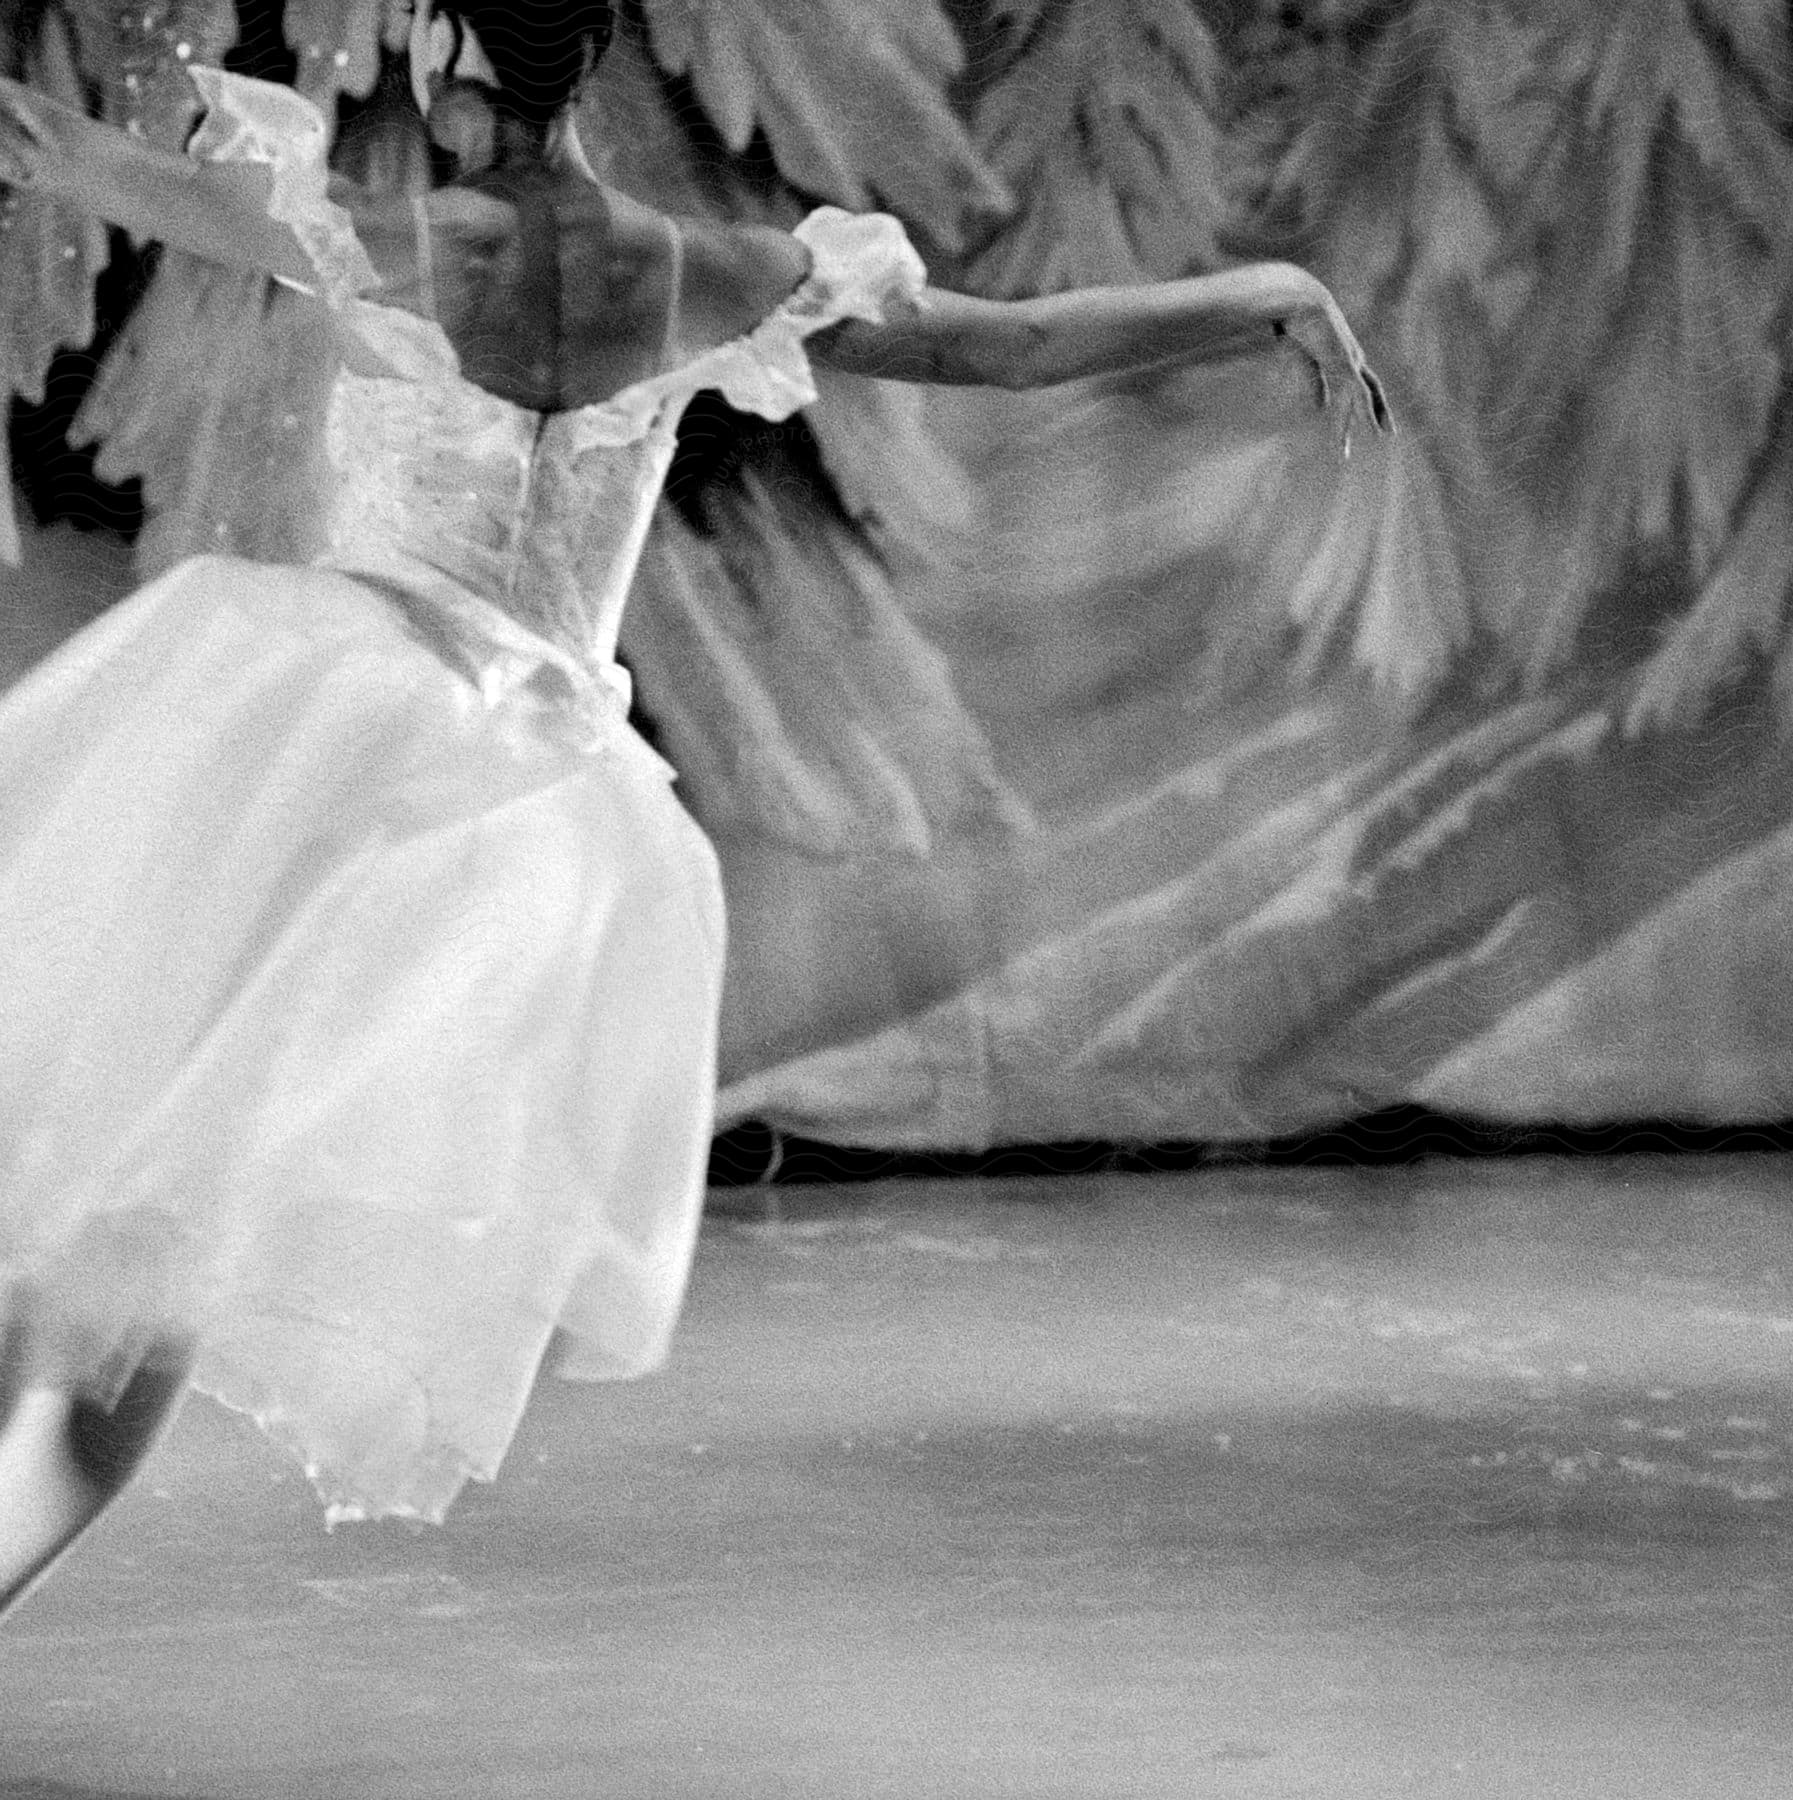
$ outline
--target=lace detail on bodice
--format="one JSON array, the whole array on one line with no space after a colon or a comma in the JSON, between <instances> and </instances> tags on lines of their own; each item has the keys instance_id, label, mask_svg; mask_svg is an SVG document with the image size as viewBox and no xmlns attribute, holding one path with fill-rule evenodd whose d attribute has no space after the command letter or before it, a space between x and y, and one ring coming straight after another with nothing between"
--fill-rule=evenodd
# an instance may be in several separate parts
<instances>
[{"instance_id":1,"label":"lace detail on bodice","mask_svg":"<svg viewBox=\"0 0 1793 1800\"><path fill-rule=\"evenodd\" d=\"M677 421L693 393L716 387L735 408L779 420L817 398L803 340L843 318L882 319L886 305L920 295L926 272L897 220L821 208L797 228L813 264L805 282L752 332L585 408L544 416L495 397L464 379L452 343L437 323L358 298L373 274L344 212L326 199L323 116L293 91L208 69L194 72L211 111L193 145L196 154L267 163L274 173L273 213L290 223L319 270L320 289L360 352L336 377L326 431L334 479L318 562L369 578L406 610L415 625L496 704L527 689L588 748L608 743L627 717L628 679L614 659L621 615L675 447Z\"/></svg>"}]
</instances>

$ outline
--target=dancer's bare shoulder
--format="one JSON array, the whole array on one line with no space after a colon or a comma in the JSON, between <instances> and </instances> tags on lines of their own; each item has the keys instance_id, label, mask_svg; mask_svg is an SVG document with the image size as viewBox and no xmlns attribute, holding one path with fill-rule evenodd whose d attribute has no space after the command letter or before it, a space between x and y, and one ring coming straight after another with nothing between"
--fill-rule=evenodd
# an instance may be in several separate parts
<instances>
[{"instance_id":1,"label":"dancer's bare shoulder","mask_svg":"<svg viewBox=\"0 0 1793 1800\"><path fill-rule=\"evenodd\" d=\"M793 293L810 272L808 249L788 233L760 225L729 225L700 221L680 221L686 247L686 272L682 305L683 337L693 351L729 341L751 331Z\"/></svg>"},{"instance_id":2,"label":"dancer's bare shoulder","mask_svg":"<svg viewBox=\"0 0 1793 1800\"><path fill-rule=\"evenodd\" d=\"M613 192L609 197L619 259L626 257L628 244L637 245L643 258L642 294L649 297L662 318L671 293L669 222L679 241L680 267L676 305L676 353L692 356L749 333L801 283L809 271L809 252L788 233L767 226L664 215Z\"/></svg>"},{"instance_id":3,"label":"dancer's bare shoulder","mask_svg":"<svg viewBox=\"0 0 1793 1800\"><path fill-rule=\"evenodd\" d=\"M563 404L581 405L600 400L645 376L679 365L750 332L802 282L809 268L808 252L793 238L774 229L668 216L609 189L593 190L573 204L572 212L603 207L603 223L562 218L562 323L567 361Z\"/></svg>"}]
</instances>

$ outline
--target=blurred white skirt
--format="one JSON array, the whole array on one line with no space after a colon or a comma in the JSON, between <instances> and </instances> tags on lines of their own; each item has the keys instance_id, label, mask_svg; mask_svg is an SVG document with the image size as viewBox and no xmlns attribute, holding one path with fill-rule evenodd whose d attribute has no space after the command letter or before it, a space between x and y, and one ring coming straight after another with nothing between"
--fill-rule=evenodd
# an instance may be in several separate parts
<instances>
[{"instance_id":1,"label":"blurred white skirt","mask_svg":"<svg viewBox=\"0 0 1793 1800\"><path fill-rule=\"evenodd\" d=\"M335 1516L440 1516L465 1480L495 1474L553 1331L569 1333L564 1373L597 1377L644 1373L665 1354L694 1247L712 1115L724 935L719 873L709 844L672 795L667 768L632 731L598 755L562 748L514 701L493 708L411 636L389 603L345 575L204 557L182 564L81 631L0 700L0 1260L28 1295L62 1378L101 1384L149 1335L192 1331L202 1340L197 1385L254 1417L300 1457Z\"/></svg>"}]
</instances>

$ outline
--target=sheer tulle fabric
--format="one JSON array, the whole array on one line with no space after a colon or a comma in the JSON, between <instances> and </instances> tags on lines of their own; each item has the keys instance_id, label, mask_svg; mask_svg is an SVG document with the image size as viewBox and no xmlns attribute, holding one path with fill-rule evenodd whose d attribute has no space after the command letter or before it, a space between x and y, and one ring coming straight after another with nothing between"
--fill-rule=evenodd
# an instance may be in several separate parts
<instances>
[{"instance_id":1,"label":"sheer tulle fabric","mask_svg":"<svg viewBox=\"0 0 1793 1800\"><path fill-rule=\"evenodd\" d=\"M7 1116L5 1242L95 1367L125 1339L161 1322L199 1330L207 1346L199 1383L290 1441L334 1505L438 1517L465 1476L494 1473L554 1326L575 1334L577 1373L635 1375L662 1356L683 1289L707 1152L724 931L714 857L648 750L582 758L541 734L517 706L494 712L346 577L202 559L183 565L70 642L0 706L0 984L0 1088Z\"/></svg>"},{"instance_id":2,"label":"sheer tulle fabric","mask_svg":"<svg viewBox=\"0 0 1793 1800\"><path fill-rule=\"evenodd\" d=\"M552 1333L568 1333L568 1374L637 1375L664 1356L690 1266L711 1128L723 945L721 882L712 848L672 795L669 769L626 724L627 679L611 652L685 399L703 385L777 418L812 394L801 339L921 284L920 266L895 224L824 214L804 229L816 261L812 279L752 336L581 412L540 419L467 385L439 328L355 299L359 252L316 177L324 136L292 93L212 73L200 150L272 163L276 211L297 218L341 327L376 355L337 377L327 432L331 488L309 569L203 556L178 565L73 638L0 701L0 1133L0 1273L23 1278L47 1327L37 1340L56 1377L104 1386L151 1334L197 1332L200 1383L294 1449L337 1516L441 1516L465 1479L495 1474Z\"/></svg>"}]
</instances>

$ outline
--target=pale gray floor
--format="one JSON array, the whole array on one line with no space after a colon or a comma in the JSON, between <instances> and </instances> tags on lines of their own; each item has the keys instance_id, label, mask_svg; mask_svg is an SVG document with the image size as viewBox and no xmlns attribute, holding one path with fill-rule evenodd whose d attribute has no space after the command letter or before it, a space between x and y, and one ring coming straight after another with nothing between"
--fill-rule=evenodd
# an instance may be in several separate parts
<instances>
[{"instance_id":1,"label":"pale gray floor","mask_svg":"<svg viewBox=\"0 0 1793 1800\"><path fill-rule=\"evenodd\" d=\"M1270 1173L794 1190L781 1223L712 1222L673 1366L634 1388L544 1386L499 1485L470 1494L445 1532L350 1526L327 1537L301 1483L242 1425L195 1401L137 1492L0 1636L0 1796L507 1800L1059 1796L1743 1798L1793 1790L1793 1167L1774 1158L1673 1162L1431 1164L1414 1171Z\"/></svg>"}]
</instances>

